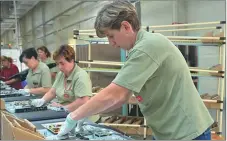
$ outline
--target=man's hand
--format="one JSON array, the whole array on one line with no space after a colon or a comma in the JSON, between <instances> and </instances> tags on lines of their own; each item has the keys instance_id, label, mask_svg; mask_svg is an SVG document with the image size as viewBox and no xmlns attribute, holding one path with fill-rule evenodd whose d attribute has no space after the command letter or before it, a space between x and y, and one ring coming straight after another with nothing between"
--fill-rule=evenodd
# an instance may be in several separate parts
<instances>
[{"instance_id":1,"label":"man's hand","mask_svg":"<svg viewBox=\"0 0 227 141\"><path fill-rule=\"evenodd\" d=\"M42 106L47 102L43 99L34 99L33 101L32 99L31 105L35 106L36 107L41 107Z\"/></svg>"},{"instance_id":2,"label":"man's hand","mask_svg":"<svg viewBox=\"0 0 227 141\"><path fill-rule=\"evenodd\" d=\"M67 114L69 115L67 116L65 121L63 125L60 129L59 133L56 135L61 136L63 136L67 134L72 130L74 129L77 124L78 121L76 120L74 120L71 118L71 114Z\"/></svg>"}]
</instances>

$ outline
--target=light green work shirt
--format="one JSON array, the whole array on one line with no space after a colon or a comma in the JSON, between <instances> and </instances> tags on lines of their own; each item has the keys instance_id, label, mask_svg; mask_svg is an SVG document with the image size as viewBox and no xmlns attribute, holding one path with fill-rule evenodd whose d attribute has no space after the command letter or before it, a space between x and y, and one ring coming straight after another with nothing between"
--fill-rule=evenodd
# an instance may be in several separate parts
<instances>
[{"instance_id":1,"label":"light green work shirt","mask_svg":"<svg viewBox=\"0 0 227 141\"><path fill-rule=\"evenodd\" d=\"M75 66L73 70L70 75L66 79L63 72L59 72L56 77L56 79L52 87L55 88L56 92L57 99L60 104L66 105L71 103L77 99L78 98L84 97L86 96L91 97L92 95L92 86L90 78L86 71L82 69L78 66L75 63ZM95 122L99 119L99 115L93 115L88 118L90 121Z\"/></svg>"},{"instance_id":2,"label":"light green work shirt","mask_svg":"<svg viewBox=\"0 0 227 141\"><path fill-rule=\"evenodd\" d=\"M47 88L51 88L52 84L51 83L51 76L49 68L44 63L40 62L39 63L35 71L34 72L30 69L29 68L28 74L26 78L28 88L37 88L42 87Z\"/></svg>"},{"instance_id":3,"label":"light green work shirt","mask_svg":"<svg viewBox=\"0 0 227 141\"><path fill-rule=\"evenodd\" d=\"M54 63L57 63L49 57L42 63L45 63L46 65ZM50 72L53 73L58 73L59 71L58 67L56 66L52 68L50 68ZM53 77L52 80L52 84L53 84L55 80Z\"/></svg>"},{"instance_id":4,"label":"light green work shirt","mask_svg":"<svg viewBox=\"0 0 227 141\"><path fill-rule=\"evenodd\" d=\"M113 81L115 83L132 91L135 95L138 101L142 113L147 121L147 125L151 128L156 139L161 140L185 139L188 140L196 138L204 132L213 122L213 120L203 102L196 88L193 83L189 69L183 56L177 47L163 35L156 33L150 33L143 30L139 30L134 47L129 52L127 60L121 70Z\"/></svg>"},{"instance_id":5,"label":"light green work shirt","mask_svg":"<svg viewBox=\"0 0 227 141\"><path fill-rule=\"evenodd\" d=\"M59 103L64 104L68 104L72 102L77 98L78 98L86 96L92 97L92 87L90 78L86 71L80 68L79 66L75 65L74 69L68 77L69 78L65 78L65 76L63 72L59 72L56 77L56 79L52 87L56 89L56 95L59 102Z\"/></svg>"}]
</instances>

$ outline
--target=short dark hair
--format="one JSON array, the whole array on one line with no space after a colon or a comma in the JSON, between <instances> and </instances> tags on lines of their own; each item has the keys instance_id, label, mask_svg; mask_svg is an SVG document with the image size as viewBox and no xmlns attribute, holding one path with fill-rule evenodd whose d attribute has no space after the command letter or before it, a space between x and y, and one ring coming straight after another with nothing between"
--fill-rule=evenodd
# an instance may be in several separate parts
<instances>
[{"instance_id":1,"label":"short dark hair","mask_svg":"<svg viewBox=\"0 0 227 141\"><path fill-rule=\"evenodd\" d=\"M60 48L55 51L53 55L53 59L56 60L61 56L66 58L65 59L69 62L72 60L76 61L75 60L75 53L74 49L70 46L66 44L65 45L61 45Z\"/></svg>"},{"instance_id":2,"label":"short dark hair","mask_svg":"<svg viewBox=\"0 0 227 141\"><path fill-rule=\"evenodd\" d=\"M51 53L49 51L46 46L42 46L38 48L37 51L40 50L44 52L45 52L47 57L51 57Z\"/></svg>"},{"instance_id":3,"label":"short dark hair","mask_svg":"<svg viewBox=\"0 0 227 141\"><path fill-rule=\"evenodd\" d=\"M25 49L20 56L19 59L22 64L23 61L24 56L25 58L30 59L33 57L37 60L38 55L35 49L36 48L27 48L29 49Z\"/></svg>"}]
</instances>

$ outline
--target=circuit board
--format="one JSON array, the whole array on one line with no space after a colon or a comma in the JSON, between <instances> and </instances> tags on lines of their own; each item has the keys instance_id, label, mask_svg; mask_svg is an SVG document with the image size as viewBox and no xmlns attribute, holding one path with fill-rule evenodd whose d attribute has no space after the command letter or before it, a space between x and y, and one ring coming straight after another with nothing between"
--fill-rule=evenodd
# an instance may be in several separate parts
<instances>
[{"instance_id":1,"label":"circuit board","mask_svg":"<svg viewBox=\"0 0 227 141\"><path fill-rule=\"evenodd\" d=\"M46 104L46 105L40 107L36 107L32 105L31 106L31 101L33 100L24 100L22 101L17 101L9 102L6 104L6 108L9 112L14 113L32 112L36 111L40 111L51 110L59 112L65 111L64 108L60 107L55 107L50 104Z\"/></svg>"},{"instance_id":2,"label":"circuit board","mask_svg":"<svg viewBox=\"0 0 227 141\"><path fill-rule=\"evenodd\" d=\"M59 132L61 127L63 124L63 122L59 122L57 123L52 123L46 124L42 124L43 127L47 129L54 134L58 134L58 132Z\"/></svg>"},{"instance_id":3,"label":"circuit board","mask_svg":"<svg viewBox=\"0 0 227 141\"><path fill-rule=\"evenodd\" d=\"M51 105L53 104L48 104L47 107L47 109L59 112L64 111L65 111L63 107L56 107Z\"/></svg>"},{"instance_id":4,"label":"circuit board","mask_svg":"<svg viewBox=\"0 0 227 141\"><path fill-rule=\"evenodd\" d=\"M8 90L13 89L8 85L0 83L0 89L3 90Z\"/></svg>"},{"instance_id":5,"label":"circuit board","mask_svg":"<svg viewBox=\"0 0 227 141\"><path fill-rule=\"evenodd\" d=\"M0 93L0 98L13 97L21 96L23 95L16 90L1 90Z\"/></svg>"},{"instance_id":6,"label":"circuit board","mask_svg":"<svg viewBox=\"0 0 227 141\"><path fill-rule=\"evenodd\" d=\"M31 105L31 100L28 100L24 101L15 101L7 103L6 109L10 112L15 113L31 112L38 111L42 111L47 110L47 106L35 107Z\"/></svg>"},{"instance_id":7,"label":"circuit board","mask_svg":"<svg viewBox=\"0 0 227 141\"><path fill-rule=\"evenodd\" d=\"M132 140L126 135L125 135L121 132L107 126L99 125L94 123L86 122L85 122L82 127L83 129L79 132L75 132L75 130L70 132L69 134L69 138L67 139L74 140ZM56 135L60 130L60 129L63 124L63 122L56 122L58 123L53 123L43 124L41 125L53 134Z\"/></svg>"}]
</instances>

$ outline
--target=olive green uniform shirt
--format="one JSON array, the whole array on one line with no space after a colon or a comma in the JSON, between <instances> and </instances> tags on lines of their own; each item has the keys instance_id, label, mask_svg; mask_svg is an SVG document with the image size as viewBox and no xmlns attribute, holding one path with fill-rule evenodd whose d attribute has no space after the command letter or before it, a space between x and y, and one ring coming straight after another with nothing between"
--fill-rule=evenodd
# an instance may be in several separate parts
<instances>
[{"instance_id":1,"label":"olive green uniform shirt","mask_svg":"<svg viewBox=\"0 0 227 141\"><path fill-rule=\"evenodd\" d=\"M74 69L68 77L66 80L64 73L63 72L59 72L56 77L56 79L52 87L55 88L56 92L56 95L59 103L65 105L69 104L76 100L78 98L84 97L86 96L91 97L92 95L92 86L90 78L86 71L80 68L79 66L75 65ZM89 118L92 121L97 121L99 117L98 115L95 115Z\"/></svg>"},{"instance_id":2,"label":"olive green uniform shirt","mask_svg":"<svg viewBox=\"0 0 227 141\"><path fill-rule=\"evenodd\" d=\"M161 140L183 139L190 140L195 138L202 134L213 122L213 120L203 102L196 88L193 83L189 69L184 58L181 53L175 45L163 35L156 33L149 33L144 30L140 30L137 35L136 41L134 47L129 52L127 60L121 70L113 81L115 83L132 91L138 100L141 111L147 121L147 125L151 128L156 139Z\"/></svg>"},{"instance_id":3,"label":"olive green uniform shirt","mask_svg":"<svg viewBox=\"0 0 227 141\"><path fill-rule=\"evenodd\" d=\"M34 72L30 69L29 68L28 74L26 78L28 88L37 88L42 87L47 88L51 88L52 84L51 83L51 76L49 68L44 63L40 62L39 63L35 71Z\"/></svg>"},{"instance_id":4,"label":"olive green uniform shirt","mask_svg":"<svg viewBox=\"0 0 227 141\"><path fill-rule=\"evenodd\" d=\"M57 63L49 57L42 63L44 63L48 65L48 64ZM58 67L57 66L50 69L51 74L52 73L58 73L59 71ZM52 85L54 83L55 79L52 78Z\"/></svg>"}]
</instances>

